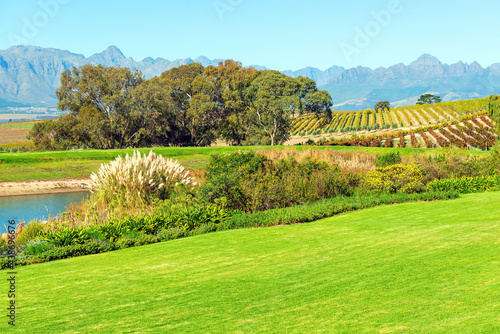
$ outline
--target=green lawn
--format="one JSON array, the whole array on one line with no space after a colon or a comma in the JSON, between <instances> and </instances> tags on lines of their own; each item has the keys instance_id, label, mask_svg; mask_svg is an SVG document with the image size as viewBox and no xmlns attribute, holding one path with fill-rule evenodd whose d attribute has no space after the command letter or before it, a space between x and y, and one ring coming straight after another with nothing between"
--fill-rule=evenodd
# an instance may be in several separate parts
<instances>
[{"instance_id":1,"label":"green lawn","mask_svg":"<svg viewBox=\"0 0 500 334\"><path fill-rule=\"evenodd\" d=\"M256 229L237 230L208 234L154 245L18 268L17 281L18 326L12 332L39 333L295 333L500 333L500 193L465 195L460 199L443 202L409 203L362 210L307 224ZM5 316L0 325L0 332L6 332L7 320ZM6 292L3 296L4 311L7 306Z\"/></svg>"},{"instance_id":2,"label":"green lawn","mask_svg":"<svg viewBox=\"0 0 500 334\"><path fill-rule=\"evenodd\" d=\"M71 178L86 178L93 172L97 171L101 163L107 163L119 155L130 154L134 151L129 149L127 150L86 150L16 153L10 153L0 152L0 182L5 181L48 180ZM153 152L178 160L188 168L192 170L203 169L206 165L211 154L215 152L229 152L237 150L255 150L272 147L218 147L196 148L183 148L171 147L169 148L154 148ZM404 155L408 155L420 153L443 153L443 150L431 149L412 149L348 147L336 147L314 146L315 150L328 148L340 151L358 151L376 154L392 151L397 151ZM476 155L487 154L489 152L472 151L456 151L465 154L472 154ZM311 148L306 146L292 146L299 150ZM138 149L144 153L150 152L150 148ZM278 146L278 148L285 148L285 146Z\"/></svg>"}]
</instances>

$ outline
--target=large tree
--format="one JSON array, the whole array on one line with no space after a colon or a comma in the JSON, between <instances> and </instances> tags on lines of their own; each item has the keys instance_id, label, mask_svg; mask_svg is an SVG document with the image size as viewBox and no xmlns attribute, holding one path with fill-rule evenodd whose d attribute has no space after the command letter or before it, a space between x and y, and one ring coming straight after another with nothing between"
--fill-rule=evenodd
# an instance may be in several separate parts
<instances>
[{"instance_id":1,"label":"large tree","mask_svg":"<svg viewBox=\"0 0 500 334\"><path fill-rule=\"evenodd\" d=\"M171 96L173 88L166 81L157 77L145 81L140 85L134 88L131 94L133 106L138 115L137 120L137 124L140 128L134 135L133 142L143 146L151 146L155 145L166 146L175 144L178 133L178 128L177 124Z\"/></svg>"},{"instance_id":2,"label":"large tree","mask_svg":"<svg viewBox=\"0 0 500 334\"><path fill-rule=\"evenodd\" d=\"M304 77L292 78L276 71L259 71L252 68L245 68L238 62L228 60L218 65L205 68L200 64L194 63L164 71L160 76L145 80L140 72L124 68L87 65L62 73L61 86L56 93L59 100L59 109L69 112L57 121L46 122L35 126L30 135L38 147L49 149L63 149L70 146L84 144L93 148L104 149L174 145L179 146L207 146L220 138L233 145L260 143L278 144L286 140L297 117L305 113L326 117L330 117L332 102L328 92L318 90L315 81Z\"/></svg>"},{"instance_id":3,"label":"large tree","mask_svg":"<svg viewBox=\"0 0 500 334\"><path fill-rule=\"evenodd\" d=\"M429 104L439 103L442 101L441 97L437 95L428 94L424 94L420 96L417 102L418 105Z\"/></svg>"},{"instance_id":4,"label":"large tree","mask_svg":"<svg viewBox=\"0 0 500 334\"><path fill-rule=\"evenodd\" d=\"M390 102L388 101L380 101L374 106L374 110L377 111L379 110L384 111L385 109L389 110L390 108Z\"/></svg>"},{"instance_id":5,"label":"large tree","mask_svg":"<svg viewBox=\"0 0 500 334\"><path fill-rule=\"evenodd\" d=\"M94 120L98 122L97 127L101 130L94 134L99 137L94 140L103 144L101 148L121 148L133 145L135 137L140 129L141 115L134 106L131 92L144 81L141 73L137 71L133 72L126 68L105 67L101 66L84 65L83 67L65 71L61 77L61 86L56 92L59 102L58 106L60 110L67 111L78 118L82 111L88 120Z\"/></svg>"},{"instance_id":6,"label":"large tree","mask_svg":"<svg viewBox=\"0 0 500 334\"><path fill-rule=\"evenodd\" d=\"M251 124L248 118L248 114L253 102L249 93L250 84L259 76L261 72L253 68L244 68L241 63L230 60L224 61L215 66L208 66L203 73L203 81L199 81L203 86L202 92L210 96L210 100L215 103L220 117L220 122L218 128L218 132L220 137L227 142L233 145L240 145L247 140L250 132Z\"/></svg>"},{"instance_id":7,"label":"large tree","mask_svg":"<svg viewBox=\"0 0 500 334\"><path fill-rule=\"evenodd\" d=\"M202 146L207 146L216 140L217 136L216 132L221 118L222 118L222 112L216 101L211 96L213 89L203 76L204 68L201 64L194 63L174 68L161 74L161 78L170 89L170 98L172 110L175 116L175 123L177 127L176 145Z\"/></svg>"},{"instance_id":8,"label":"large tree","mask_svg":"<svg viewBox=\"0 0 500 334\"><path fill-rule=\"evenodd\" d=\"M324 117L330 117L332 103L330 94L325 91L318 91L316 84L313 80L303 77L293 78L285 75L277 71L269 71L265 70L252 83L249 90L251 100L253 101L250 110L249 117L253 126L257 128L254 133L264 133L269 137L271 145L280 144L289 139L292 127L299 116L306 112L311 113Z\"/></svg>"}]
</instances>

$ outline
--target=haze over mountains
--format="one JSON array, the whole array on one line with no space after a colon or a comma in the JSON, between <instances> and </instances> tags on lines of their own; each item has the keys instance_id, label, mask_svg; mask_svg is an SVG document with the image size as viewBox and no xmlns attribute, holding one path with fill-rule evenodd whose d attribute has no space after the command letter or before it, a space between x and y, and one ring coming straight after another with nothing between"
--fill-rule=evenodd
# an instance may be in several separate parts
<instances>
[{"instance_id":1,"label":"haze over mountains","mask_svg":"<svg viewBox=\"0 0 500 334\"><path fill-rule=\"evenodd\" d=\"M476 62L469 64L461 62L450 65L441 63L437 58L430 55L423 55L409 65L399 64L386 68L381 67L374 70L366 67L359 67L348 69L336 65L324 71L312 67L308 67L297 71L284 71L285 74L295 77L302 75L316 80L320 88L328 90L332 96L336 110L356 110L370 108L379 100L389 100L394 106L414 104L421 94L430 93L441 95L445 101L483 97L500 91L500 62L484 68ZM68 51L30 46L15 46L5 50L0 50L0 107L11 106L38 106L55 107L57 103L54 91L59 87L60 75L64 70L85 64L101 64L105 66L119 66L139 69L148 78L158 75L171 68L198 61L205 66L218 64L222 59L211 60L205 57L180 59L172 61L161 58L148 58L138 61L124 55L117 47L113 46L88 58L80 54L75 54ZM265 66L252 66L264 70Z\"/></svg>"}]
</instances>

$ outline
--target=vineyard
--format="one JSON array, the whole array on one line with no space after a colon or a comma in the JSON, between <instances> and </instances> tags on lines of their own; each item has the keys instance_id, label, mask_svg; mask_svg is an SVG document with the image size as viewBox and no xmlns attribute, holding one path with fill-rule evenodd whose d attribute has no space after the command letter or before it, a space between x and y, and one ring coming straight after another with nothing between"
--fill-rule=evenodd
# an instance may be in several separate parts
<instances>
[{"instance_id":1,"label":"vineyard","mask_svg":"<svg viewBox=\"0 0 500 334\"><path fill-rule=\"evenodd\" d=\"M28 141L27 136L29 132L33 126L37 121L25 121L23 122L18 122L0 123L0 145L5 147L12 146L19 146L19 144L26 144Z\"/></svg>"},{"instance_id":2,"label":"vineyard","mask_svg":"<svg viewBox=\"0 0 500 334\"><path fill-rule=\"evenodd\" d=\"M335 112L329 120L312 115L302 117L296 120L291 134L300 136L309 135L314 135L328 133L341 133L368 130L413 128L440 125L468 116L480 113L486 111L488 106L488 98L467 100L447 102L430 105L422 105L392 108L383 110L375 110L369 109L362 111L357 111Z\"/></svg>"},{"instance_id":3,"label":"vineyard","mask_svg":"<svg viewBox=\"0 0 500 334\"><path fill-rule=\"evenodd\" d=\"M321 145L349 146L374 147L395 147L430 148L473 149L486 150L490 148L494 145L497 136L492 130L492 125L491 120L487 115L486 110L472 115L465 115L455 120L439 124L416 128L411 130L397 131L380 135L364 136L359 137L355 135L352 137L320 142Z\"/></svg>"}]
</instances>

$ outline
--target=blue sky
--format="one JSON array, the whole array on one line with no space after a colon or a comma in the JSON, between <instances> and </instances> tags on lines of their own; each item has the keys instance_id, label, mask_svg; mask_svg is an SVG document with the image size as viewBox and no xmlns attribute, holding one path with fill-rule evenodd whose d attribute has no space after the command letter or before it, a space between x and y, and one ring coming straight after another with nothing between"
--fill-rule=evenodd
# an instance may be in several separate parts
<instances>
[{"instance_id":1,"label":"blue sky","mask_svg":"<svg viewBox=\"0 0 500 334\"><path fill-rule=\"evenodd\" d=\"M15 44L26 44L64 49L87 56L100 52L110 45L117 45L125 55L140 60L148 56L175 59L204 55L210 58L229 58L241 61L245 65L263 65L277 70L298 69L309 66L325 69L334 65L349 67L361 65L373 68L401 63L408 64L424 53L430 53L446 63L478 61L484 67L500 61L500 20L496 17L500 11L500 2L496 0L478 0L473 2L460 0L353 0L349 1L305 0L181 0L176 1L128 0L26 0L20 1L0 0L0 49L5 49Z\"/></svg>"}]
</instances>

